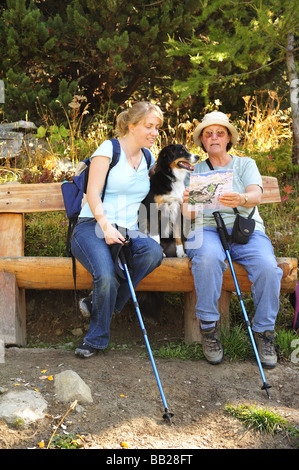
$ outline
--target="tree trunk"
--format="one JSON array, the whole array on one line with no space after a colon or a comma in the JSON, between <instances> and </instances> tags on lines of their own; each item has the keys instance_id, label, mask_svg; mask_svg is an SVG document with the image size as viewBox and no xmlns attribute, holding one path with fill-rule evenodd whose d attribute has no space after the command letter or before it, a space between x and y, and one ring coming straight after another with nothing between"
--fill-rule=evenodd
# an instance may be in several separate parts
<instances>
[{"instance_id":1,"label":"tree trunk","mask_svg":"<svg viewBox=\"0 0 299 470\"><path fill-rule=\"evenodd\" d=\"M287 39L287 53L286 60L287 64L288 74L290 85L290 96L291 108L293 124L293 163L299 165L299 105L298 101L299 93L299 81L297 73L294 55L294 33L290 32Z\"/></svg>"}]
</instances>

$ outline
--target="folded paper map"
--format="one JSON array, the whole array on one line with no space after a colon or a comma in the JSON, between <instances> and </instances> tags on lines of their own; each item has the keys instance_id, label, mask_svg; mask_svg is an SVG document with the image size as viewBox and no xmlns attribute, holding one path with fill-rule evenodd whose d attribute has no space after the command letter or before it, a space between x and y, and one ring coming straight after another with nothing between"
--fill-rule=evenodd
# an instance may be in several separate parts
<instances>
[{"instance_id":1,"label":"folded paper map","mask_svg":"<svg viewBox=\"0 0 299 470\"><path fill-rule=\"evenodd\" d=\"M233 169L228 170L218 170L210 171L205 173L193 174L190 175L190 188L188 205L190 210L198 208L209 209L218 209L224 206L217 200L219 196L224 193L232 192L233 174Z\"/></svg>"}]
</instances>

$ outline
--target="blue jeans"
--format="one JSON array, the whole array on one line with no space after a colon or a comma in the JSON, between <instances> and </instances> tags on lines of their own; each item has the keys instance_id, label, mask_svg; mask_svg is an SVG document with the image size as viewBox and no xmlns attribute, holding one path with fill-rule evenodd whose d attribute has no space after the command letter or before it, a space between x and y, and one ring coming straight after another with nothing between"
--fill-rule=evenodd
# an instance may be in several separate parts
<instances>
[{"instance_id":1,"label":"blue jeans","mask_svg":"<svg viewBox=\"0 0 299 470\"><path fill-rule=\"evenodd\" d=\"M246 269L249 279L252 283L252 295L255 308L255 313L252 323L252 329L257 332L263 332L267 330L274 330L275 323L279 308L280 283L282 276L282 270L278 267L270 239L261 231L256 230L250 237L249 242L245 245L230 243L229 248L232 260L236 261ZM192 262L192 269L197 297L196 310L196 317L205 321L218 321L220 317L218 310L218 302L221 292L223 274L227 266L225 262L226 256L216 228L210 227L204 227L202 236L197 235L198 244L192 244L195 232L191 232L188 238L189 246L186 251ZM229 235L232 229L228 228Z\"/></svg>"},{"instance_id":2,"label":"blue jeans","mask_svg":"<svg viewBox=\"0 0 299 470\"><path fill-rule=\"evenodd\" d=\"M93 280L92 309L89 329L83 341L90 346L97 349L105 349L108 345L110 337L110 323L113 312L119 313L131 296L131 294L127 280L121 279L117 276L109 248L105 241L102 231L94 219L89 218L80 219L75 228L71 244L71 250L76 259L92 274ZM132 284L135 288L141 280L161 264L163 257L162 249L159 244L152 239L137 231L127 231L132 241L131 248L133 260L133 271L131 275Z\"/></svg>"}]
</instances>

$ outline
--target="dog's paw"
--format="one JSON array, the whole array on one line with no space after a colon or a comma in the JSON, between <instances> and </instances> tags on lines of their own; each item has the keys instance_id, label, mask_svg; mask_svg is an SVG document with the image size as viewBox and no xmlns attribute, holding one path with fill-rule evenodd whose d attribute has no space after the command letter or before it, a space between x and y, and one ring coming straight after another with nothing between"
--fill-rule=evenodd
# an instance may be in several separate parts
<instances>
[{"instance_id":1,"label":"dog's paw","mask_svg":"<svg viewBox=\"0 0 299 470\"><path fill-rule=\"evenodd\" d=\"M176 255L178 258L182 258L187 257L187 256L184 250L183 245L179 245L177 246L176 247Z\"/></svg>"}]
</instances>

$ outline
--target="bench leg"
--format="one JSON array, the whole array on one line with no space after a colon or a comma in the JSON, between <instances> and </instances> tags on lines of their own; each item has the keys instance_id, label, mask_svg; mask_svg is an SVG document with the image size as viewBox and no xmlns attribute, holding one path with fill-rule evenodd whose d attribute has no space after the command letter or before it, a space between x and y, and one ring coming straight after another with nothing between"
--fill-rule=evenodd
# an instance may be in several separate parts
<instances>
[{"instance_id":1,"label":"bench leg","mask_svg":"<svg viewBox=\"0 0 299 470\"><path fill-rule=\"evenodd\" d=\"M221 295L218 302L218 308L220 315L220 322L221 328L225 330L227 332L229 331L230 323L230 318L229 314L230 302L232 293L227 291L222 290Z\"/></svg>"},{"instance_id":2,"label":"bench leg","mask_svg":"<svg viewBox=\"0 0 299 470\"><path fill-rule=\"evenodd\" d=\"M194 289L192 292L188 292L184 293L184 319L185 341L186 343L201 342L200 336L199 325L199 321L196 317L195 311L196 299L196 293Z\"/></svg>"},{"instance_id":3,"label":"bench leg","mask_svg":"<svg viewBox=\"0 0 299 470\"><path fill-rule=\"evenodd\" d=\"M4 344L26 345L26 316L25 293L25 289L19 289L14 275L10 273L0 272L0 336Z\"/></svg>"},{"instance_id":4,"label":"bench leg","mask_svg":"<svg viewBox=\"0 0 299 470\"><path fill-rule=\"evenodd\" d=\"M199 321L196 317L195 311L196 299L196 293L194 289L192 292L188 292L184 294L184 318L185 340L186 343L198 342L201 343L201 338L199 326ZM230 301L232 293L227 291L222 290L220 298L218 302L218 307L220 315L221 328L228 332L230 322L229 313Z\"/></svg>"}]
</instances>

